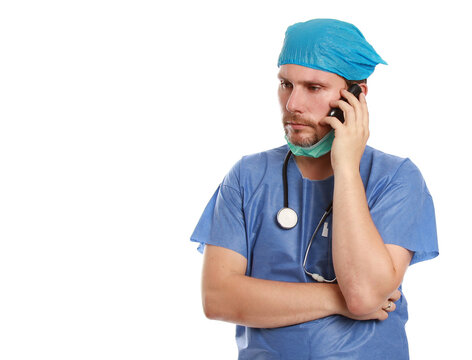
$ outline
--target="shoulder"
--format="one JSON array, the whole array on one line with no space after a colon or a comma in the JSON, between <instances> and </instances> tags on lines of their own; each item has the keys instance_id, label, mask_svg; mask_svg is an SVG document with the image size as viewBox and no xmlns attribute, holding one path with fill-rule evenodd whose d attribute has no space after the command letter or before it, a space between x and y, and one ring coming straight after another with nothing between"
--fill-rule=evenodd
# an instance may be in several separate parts
<instances>
[{"instance_id":1,"label":"shoulder","mask_svg":"<svg viewBox=\"0 0 472 360\"><path fill-rule=\"evenodd\" d=\"M276 164L283 163L283 162L288 150L288 146L284 145L276 148L261 152L243 156L232 168L228 175L239 178L248 176L255 177L262 177L269 167L271 167Z\"/></svg>"},{"instance_id":2,"label":"shoulder","mask_svg":"<svg viewBox=\"0 0 472 360\"><path fill-rule=\"evenodd\" d=\"M366 146L361 162L361 166L368 167L373 170L387 173L390 172L394 172L397 170L405 163L412 162L407 158L403 158L395 155L389 154L369 146Z\"/></svg>"},{"instance_id":3,"label":"shoulder","mask_svg":"<svg viewBox=\"0 0 472 360\"><path fill-rule=\"evenodd\" d=\"M361 167L363 172L367 172L371 175L377 174L381 176L388 176L392 178L396 178L408 175L421 175L420 171L416 165L408 158L404 158L389 154L373 148L367 145L361 162Z\"/></svg>"},{"instance_id":4,"label":"shoulder","mask_svg":"<svg viewBox=\"0 0 472 360\"><path fill-rule=\"evenodd\" d=\"M383 152L374 148L367 146L361 162L361 174L367 191L372 189L376 193L383 189L393 186L400 186L411 189L412 191L429 193L422 175L417 166L408 158L404 158Z\"/></svg>"},{"instance_id":5,"label":"shoulder","mask_svg":"<svg viewBox=\"0 0 472 360\"><path fill-rule=\"evenodd\" d=\"M370 148L364 153L364 176L367 198L371 216L374 223L382 237L384 243L397 245L414 252L413 257L410 264L430 259L438 255L438 250L434 207L433 200L419 169L410 159L398 157Z\"/></svg>"},{"instance_id":6,"label":"shoulder","mask_svg":"<svg viewBox=\"0 0 472 360\"><path fill-rule=\"evenodd\" d=\"M269 166L275 163L283 162L288 150L288 145L283 145L283 146L265 151L249 155L243 156L239 162L242 170L251 171L258 170L262 167Z\"/></svg>"},{"instance_id":7,"label":"shoulder","mask_svg":"<svg viewBox=\"0 0 472 360\"><path fill-rule=\"evenodd\" d=\"M282 168L283 162L288 150L288 146L284 145L276 148L261 152L243 156L231 169L223 181L222 185L231 187L240 191L253 191L265 181L272 179L274 174L278 174L281 180L281 172L278 170Z\"/></svg>"}]
</instances>

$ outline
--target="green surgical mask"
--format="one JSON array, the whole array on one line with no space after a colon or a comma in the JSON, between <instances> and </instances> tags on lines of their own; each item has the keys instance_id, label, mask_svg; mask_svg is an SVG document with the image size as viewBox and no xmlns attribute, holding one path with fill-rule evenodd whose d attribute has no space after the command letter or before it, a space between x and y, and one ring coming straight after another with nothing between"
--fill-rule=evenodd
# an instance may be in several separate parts
<instances>
[{"instance_id":1,"label":"green surgical mask","mask_svg":"<svg viewBox=\"0 0 472 360\"><path fill-rule=\"evenodd\" d=\"M304 156L318 158L328 153L331 149L334 138L335 138L334 129L333 129L325 135L322 139L315 144L309 147L305 147L297 146L289 142L289 141L286 135L285 138L293 154L297 156Z\"/></svg>"}]
</instances>

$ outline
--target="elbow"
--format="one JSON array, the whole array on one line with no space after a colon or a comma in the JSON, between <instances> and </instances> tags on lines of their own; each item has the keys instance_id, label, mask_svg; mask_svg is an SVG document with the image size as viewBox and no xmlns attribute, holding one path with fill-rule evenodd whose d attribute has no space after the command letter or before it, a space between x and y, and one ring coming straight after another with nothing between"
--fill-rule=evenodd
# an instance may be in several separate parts
<instances>
[{"instance_id":1,"label":"elbow","mask_svg":"<svg viewBox=\"0 0 472 360\"><path fill-rule=\"evenodd\" d=\"M357 298L353 298L355 299L346 299L347 308L350 313L356 316L364 316L373 312L377 309L375 306L373 306L367 301L363 299Z\"/></svg>"},{"instance_id":2,"label":"elbow","mask_svg":"<svg viewBox=\"0 0 472 360\"><path fill-rule=\"evenodd\" d=\"M356 316L364 316L372 313L378 310L382 306L384 299L372 292L367 292L351 294L345 297L347 308L349 312Z\"/></svg>"},{"instance_id":3,"label":"elbow","mask_svg":"<svg viewBox=\"0 0 472 360\"><path fill-rule=\"evenodd\" d=\"M214 319L215 315L213 308L209 305L208 301L207 301L203 299L202 302L203 311L206 318L210 319Z\"/></svg>"},{"instance_id":4,"label":"elbow","mask_svg":"<svg viewBox=\"0 0 472 360\"><path fill-rule=\"evenodd\" d=\"M385 281L381 284L372 285L368 283L358 284L342 289L342 292L345 299L347 308L349 312L356 316L364 316L375 312L381 308L392 293L396 289L398 288L399 284L392 286L388 285L393 282Z\"/></svg>"},{"instance_id":5,"label":"elbow","mask_svg":"<svg viewBox=\"0 0 472 360\"><path fill-rule=\"evenodd\" d=\"M204 292L202 295L202 305L204 314L208 319L215 320L219 319L220 315L219 312L220 308L216 305L217 301L215 301L215 296Z\"/></svg>"},{"instance_id":6,"label":"elbow","mask_svg":"<svg viewBox=\"0 0 472 360\"><path fill-rule=\"evenodd\" d=\"M237 315L233 305L232 305L230 301L225 300L224 293L216 292L209 291L202 294L202 303L204 315L209 319L213 320L217 320L233 322L237 322Z\"/></svg>"}]
</instances>

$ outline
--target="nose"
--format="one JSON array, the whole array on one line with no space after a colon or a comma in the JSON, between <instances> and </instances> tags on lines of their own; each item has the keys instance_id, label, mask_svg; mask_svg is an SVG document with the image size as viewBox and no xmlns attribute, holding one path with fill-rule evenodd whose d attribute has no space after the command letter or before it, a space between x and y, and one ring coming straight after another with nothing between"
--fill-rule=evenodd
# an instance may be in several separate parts
<instances>
[{"instance_id":1,"label":"nose","mask_svg":"<svg viewBox=\"0 0 472 360\"><path fill-rule=\"evenodd\" d=\"M286 104L286 110L291 113L303 113L304 109L304 97L302 92L297 89L294 88L290 94Z\"/></svg>"}]
</instances>

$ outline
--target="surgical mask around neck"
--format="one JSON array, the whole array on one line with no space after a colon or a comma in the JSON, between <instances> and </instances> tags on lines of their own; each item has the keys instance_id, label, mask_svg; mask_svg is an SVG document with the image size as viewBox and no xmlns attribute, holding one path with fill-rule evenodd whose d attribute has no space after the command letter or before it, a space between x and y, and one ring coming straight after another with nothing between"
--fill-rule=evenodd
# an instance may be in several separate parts
<instances>
[{"instance_id":1,"label":"surgical mask around neck","mask_svg":"<svg viewBox=\"0 0 472 360\"><path fill-rule=\"evenodd\" d=\"M333 129L325 135L322 139L315 144L311 146L307 147L303 147L295 145L289 142L289 141L286 135L285 138L292 152L296 156L304 156L318 158L324 155L330 151L332 146L333 141L335 136Z\"/></svg>"}]
</instances>

